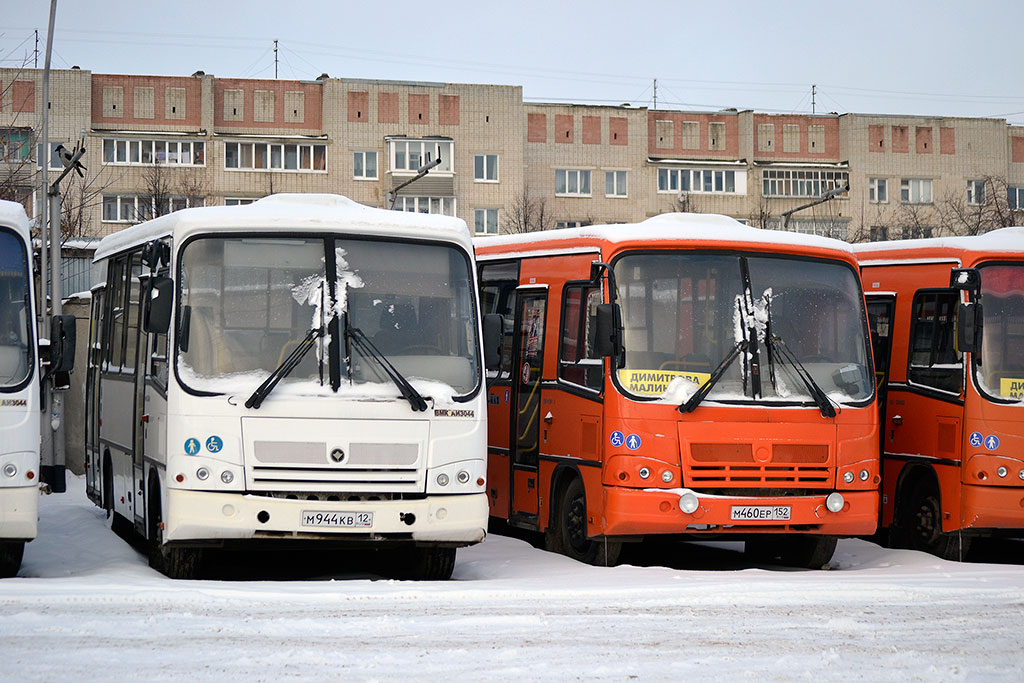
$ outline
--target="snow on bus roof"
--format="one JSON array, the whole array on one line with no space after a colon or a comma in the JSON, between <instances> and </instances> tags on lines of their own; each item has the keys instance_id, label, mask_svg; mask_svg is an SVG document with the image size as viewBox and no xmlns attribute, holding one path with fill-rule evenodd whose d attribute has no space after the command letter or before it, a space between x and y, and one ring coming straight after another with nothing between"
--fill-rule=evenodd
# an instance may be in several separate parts
<instances>
[{"instance_id":1,"label":"snow on bus roof","mask_svg":"<svg viewBox=\"0 0 1024 683\"><path fill-rule=\"evenodd\" d=\"M877 252L922 249L942 249L991 252L1024 252L1024 227L1005 227L976 236L957 236L862 243L853 246L856 254L863 254Z\"/></svg>"},{"instance_id":2,"label":"snow on bus roof","mask_svg":"<svg viewBox=\"0 0 1024 683\"><path fill-rule=\"evenodd\" d=\"M615 243L630 241L672 241L691 240L703 242L739 242L808 247L836 250L852 253L850 245L845 242L831 238L780 230L763 229L745 225L734 219L723 215L686 213L667 213L649 218L639 223L598 225L530 233L477 238L473 241L477 247L525 245L547 240L597 239Z\"/></svg>"},{"instance_id":3,"label":"snow on bus roof","mask_svg":"<svg viewBox=\"0 0 1024 683\"><path fill-rule=\"evenodd\" d=\"M181 210L126 229L108 236L101 240L96 250L94 260L100 260L112 254L177 231L197 229L271 231L306 229L317 231L338 231L357 234L361 233L380 234L393 237L432 238L458 242L472 252L472 243L466 223L459 218L429 214L394 211L365 206L340 195L283 193L268 196L247 205L202 207Z\"/></svg>"},{"instance_id":4,"label":"snow on bus roof","mask_svg":"<svg viewBox=\"0 0 1024 683\"><path fill-rule=\"evenodd\" d=\"M6 200L0 200L0 224L13 228L20 234L28 236L29 231L29 221L23 206L20 203Z\"/></svg>"}]
</instances>

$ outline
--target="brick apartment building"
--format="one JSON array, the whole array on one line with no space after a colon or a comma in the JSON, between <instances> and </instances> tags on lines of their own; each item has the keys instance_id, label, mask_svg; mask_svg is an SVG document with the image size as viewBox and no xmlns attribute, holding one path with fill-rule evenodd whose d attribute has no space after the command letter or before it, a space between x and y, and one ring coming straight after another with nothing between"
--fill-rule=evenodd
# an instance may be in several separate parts
<instances>
[{"instance_id":1,"label":"brick apartment building","mask_svg":"<svg viewBox=\"0 0 1024 683\"><path fill-rule=\"evenodd\" d=\"M852 240L893 238L984 229L995 221L1023 223L1024 193L1024 127L1009 126L1004 119L849 114L777 115L750 111L688 112L618 106L524 103L520 86L484 85L321 78L314 81L226 79L199 72L189 77L100 74L74 69L51 71L50 139L69 148L85 138L87 177L66 182L62 190L72 211L70 231L77 238L98 238L152 215L189 206L245 203L274 192L326 192L343 194L368 205L460 216L479 234L543 227L636 221L670 210L722 213L764 227L779 227L782 214L812 201L828 189L850 185L838 198L792 214L786 228ZM0 69L0 190L24 202L32 216L38 136L43 108L40 70ZM443 162L430 173L392 193L439 153ZM50 172L54 178L61 165L51 155Z\"/></svg>"}]
</instances>

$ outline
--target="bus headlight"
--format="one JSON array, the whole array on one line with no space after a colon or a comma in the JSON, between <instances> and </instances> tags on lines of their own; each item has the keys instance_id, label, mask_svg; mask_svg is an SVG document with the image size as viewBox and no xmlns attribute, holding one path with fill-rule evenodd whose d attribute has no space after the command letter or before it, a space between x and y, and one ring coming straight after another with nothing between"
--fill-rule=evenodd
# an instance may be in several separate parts
<instances>
[{"instance_id":1,"label":"bus headlight","mask_svg":"<svg viewBox=\"0 0 1024 683\"><path fill-rule=\"evenodd\" d=\"M203 481L207 480L210 474L209 470L205 467L200 467L196 472L196 476L198 480Z\"/></svg>"},{"instance_id":2,"label":"bus headlight","mask_svg":"<svg viewBox=\"0 0 1024 683\"><path fill-rule=\"evenodd\" d=\"M1019 479L1024 480L1024 469L1021 469L1018 474Z\"/></svg>"},{"instance_id":3,"label":"bus headlight","mask_svg":"<svg viewBox=\"0 0 1024 683\"><path fill-rule=\"evenodd\" d=\"M848 471L843 474L843 479L845 483L850 484L854 482L855 476L852 471Z\"/></svg>"},{"instance_id":4,"label":"bus headlight","mask_svg":"<svg viewBox=\"0 0 1024 683\"><path fill-rule=\"evenodd\" d=\"M829 511L836 513L842 510L845 504L845 500L841 493L833 492L826 499L826 506Z\"/></svg>"},{"instance_id":5,"label":"bus headlight","mask_svg":"<svg viewBox=\"0 0 1024 683\"><path fill-rule=\"evenodd\" d=\"M460 470L456 476L457 481L461 484L465 484L469 482L470 474L465 470Z\"/></svg>"},{"instance_id":6,"label":"bus headlight","mask_svg":"<svg viewBox=\"0 0 1024 683\"><path fill-rule=\"evenodd\" d=\"M221 481L225 484L229 484L233 481L234 477L233 473L229 470L225 470L220 474Z\"/></svg>"},{"instance_id":7,"label":"bus headlight","mask_svg":"<svg viewBox=\"0 0 1024 683\"><path fill-rule=\"evenodd\" d=\"M438 485L443 486L447 486L449 483L449 478L447 474L442 473L437 476L436 480Z\"/></svg>"},{"instance_id":8,"label":"bus headlight","mask_svg":"<svg viewBox=\"0 0 1024 683\"><path fill-rule=\"evenodd\" d=\"M1006 467L1005 466L1001 466L997 468L997 475L1001 478L1005 478L1007 475L1008 471Z\"/></svg>"},{"instance_id":9,"label":"bus headlight","mask_svg":"<svg viewBox=\"0 0 1024 683\"><path fill-rule=\"evenodd\" d=\"M674 476L671 470L664 470L661 476L663 483L672 483Z\"/></svg>"},{"instance_id":10,"label":"bus headlight","mask_svg":"<svg viewBox=\"0 0 1024 683\"><path fill-rule=\"evenodd\" d=\"M643 479L647 479L650 475L650 471L648 467L643 467L638 472L639 476Z\"/></svg>"},{"instance_id":11,"label":"bus headlight","mask_svg":"<svg viewBox=\"0 0 1024 683\"><path fill-rule=\"evenodd\" d=\"M682 511L687 514L691 514L696 511L699 506L699 499L693 492L688 492L679 497L679 506Z\"/></svg>"},{"instance_id":12,"label":"bus headlight","mask_svg":"<svg viewBox=\"0 0 1024 683\"><path fill-rule=\"evenodd\" d=\"M867 469L862 469L859 474L860 480L862 481L866 481L869 479L870 475Z\"/></svg>"},{"instance_id":13,"label":"bus headlight","mask_svg":"<svg viewBox=\"0 0 1024 683\"><path fill-rule=\"evenodd\" d=\"M17 473L17 466L13 463L7 463L3 468L3 472L6 477L13 478Z\"/></svg>"}]
</instances>

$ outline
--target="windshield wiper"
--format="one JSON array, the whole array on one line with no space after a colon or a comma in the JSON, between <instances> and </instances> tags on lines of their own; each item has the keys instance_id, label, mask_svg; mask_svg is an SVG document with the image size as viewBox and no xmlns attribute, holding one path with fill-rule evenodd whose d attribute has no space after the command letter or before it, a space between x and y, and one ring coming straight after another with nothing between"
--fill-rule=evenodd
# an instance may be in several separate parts
<instances>
[{"instance_id":1,"label":"windshield wiper","mask_svg":"<svg viewBox=\"0 0 1024 683\"><path fill-rule=\"evenodd\" d=\"M279 382L294 370L305 356L315 345L314 340L324 335L325 331L324 327L317 327L309 330L304 338L295 348L254 392L245 402L245 407L259 409L262 403Z\"/></svg>"},{"instance_id":2,"label":"windshield wiper","mask_svg":"<svg viewBox=\"0 0 1024 683\"><path fill-rule=\"evenodd\" d=\"M776 335L766 336L766 341L769 347L775 350L782 359L790 363L810 393L812 398L818 406L823 417L832 418L836 416L837 412L832 402L806 369L788 348L783 340Z\"/></svg>"},{"instance_id":3,"label":"windshield wiper","mask_svg":"<svg viewBox=\"0 0 1024 683\"><path fill-rule=\"evenodd\" d=\"M722 377L731 365L739 355L747 350L749 343L746 339L737 342L729 353L716 368L705 383L685 402L678 407L679 412L684 413L688 413L694 411Z\"/></svg>"},{"instance_id":4,"label":"windshield wiper","mask_svg":"<svg viewBox=\"0 0 1024 683\"><path fill-rule=\"evenodd\" d=\"M428 406L425 399L387 358L383 353L378 350L360 329L349 325L346 316L345 335L363 355L374 359L399 389L402 397L408 400L414 411L426 411Z\"/></svg>"}]
</instances>

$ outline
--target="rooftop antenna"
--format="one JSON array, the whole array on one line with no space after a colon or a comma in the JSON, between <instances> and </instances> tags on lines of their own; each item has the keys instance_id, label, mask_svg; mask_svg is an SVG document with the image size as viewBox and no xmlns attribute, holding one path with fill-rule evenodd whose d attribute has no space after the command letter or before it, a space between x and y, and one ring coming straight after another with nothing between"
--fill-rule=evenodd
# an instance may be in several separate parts
<instances>
[{"instance_id":1,"label":"rooftop antenna","mask_svg":"<svg viewBox=\"0 0 1024 683\"><path fill-rule=\"evenodd\" d=\"M275 81L278 77L278 39L273 39L274 47L273 49L274 53L274 61L275 77Z\"/></svg>"},{"instance_id":2,"label":"rooftop antenna","mask_svg":"<svg viewBox=\"0 0 1024 683\"><path fill-rule=\"evenodd\" d=\"M655 77L653 80L653 109L657 110L657 80Z\"/></svg>"},{"instance_id":3,"label":"rooftop antenna","mask_svg":"<svg viewBox=\"0 0 1024 683\"><path fill-rule=\"evenodd\" d=\"M815 99L816 93L816 85L812 83L812 102L811 100L812 108L812 114L816 114L816 103Z\"/></svg>"}]
</instances>

